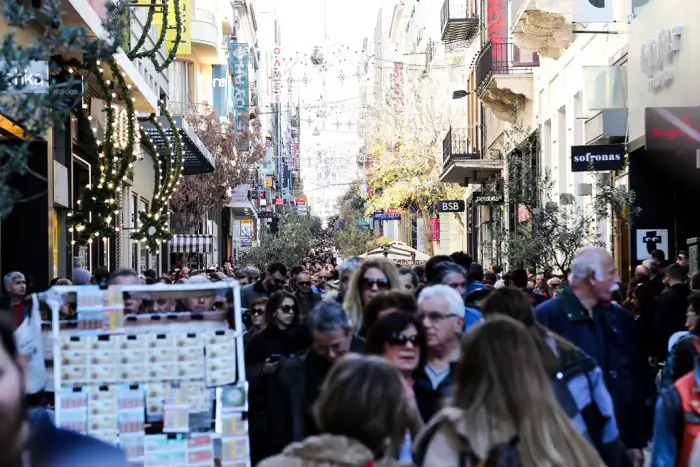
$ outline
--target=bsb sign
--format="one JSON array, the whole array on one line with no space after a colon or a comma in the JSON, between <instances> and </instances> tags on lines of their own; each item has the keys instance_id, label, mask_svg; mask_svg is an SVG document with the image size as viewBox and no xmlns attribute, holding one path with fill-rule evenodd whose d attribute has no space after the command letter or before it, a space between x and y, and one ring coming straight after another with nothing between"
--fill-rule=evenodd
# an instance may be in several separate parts
<instances>
[{"instance_id":1,"label":"bsb sign","mask_svg":"<svg viewBox=\"0 0 700 467\"><path fill-rule=\"evenodd\" d=\"M462 200L442 200L437 202L437 212L465 212L465 202Z\"/></svg>"},{"instance_id":2,"label":"bsb sign","mask_svg":"<svg viewBox=\"0 0 700 467\"><path fill-rule=\"evenodd\" d=\"M587 172L621 170L624 166L626 149L624 144L612 144L608 145L571 146L571 168L572 172Z\"/></svg>"}]
</instances>

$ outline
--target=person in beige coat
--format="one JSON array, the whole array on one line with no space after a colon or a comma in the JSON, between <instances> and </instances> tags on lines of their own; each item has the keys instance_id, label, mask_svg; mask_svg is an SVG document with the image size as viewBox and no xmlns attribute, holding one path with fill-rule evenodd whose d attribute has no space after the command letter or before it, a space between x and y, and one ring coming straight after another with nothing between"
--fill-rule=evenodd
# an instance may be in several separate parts
<instances>
[{"instance_id":1,"label":"person in beige coat","mask_svg":"<svg viewBox=\"0 0 700 467\"><path fill-rule=\"evenodd\" d=\"M263 460L257 467L393 467L401 465L396 461L399 447L403 440L407 429L407 403L404 395L405 387L398 374L383 358L349 355L336 362L328 375L321 390L316 409L317 423L323 434L307 438L301 442L289 444L281 454Z\"/></svg>"},{"instance_id":2,"label":"person in beige coat","mask_svg":"<svg viewBox=\"0 0 700 467\"><path fill-rule=\"evenodd\" d=\"M557 403L534 342L523 324L504 316L494 316L475 326L468 332L463 340L453 399L450 406L440 411L422 431L415 443L414 458L418 466L467 467L490 465L536 467L600 467L604 465L594 448L580 435Z\"/></svg>"}]
</instances>

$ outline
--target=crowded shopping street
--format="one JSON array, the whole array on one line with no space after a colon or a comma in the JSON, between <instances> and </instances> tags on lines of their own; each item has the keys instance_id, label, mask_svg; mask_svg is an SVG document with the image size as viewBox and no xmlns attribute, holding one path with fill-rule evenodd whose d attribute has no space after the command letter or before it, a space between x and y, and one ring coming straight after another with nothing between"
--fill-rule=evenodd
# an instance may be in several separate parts
<instances>
[{"instance_id":1,"label":"crowded shopping street","mask_svg":"<svg viewBox=\"0 0 700 467\"><path fill-rule=\"evenodd\" d=\"M700 467L700 218L693 209L700 196L700 72L696 58L700 42L689 19L700 17L698 0L0 0L0 467Z\"/></svg>"}]
</instances>

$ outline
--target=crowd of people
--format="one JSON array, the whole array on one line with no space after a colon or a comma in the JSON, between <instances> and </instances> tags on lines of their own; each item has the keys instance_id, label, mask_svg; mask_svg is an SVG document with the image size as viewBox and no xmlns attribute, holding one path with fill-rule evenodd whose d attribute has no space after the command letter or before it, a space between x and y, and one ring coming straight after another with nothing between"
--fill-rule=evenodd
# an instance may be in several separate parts
<instances>
[{"instance_id":1,"label":"crowd of people","mask_svg":"<svg viewBox=\"0 0 700 467\"><path fill-rule=\"evenodd\" d=\"M700 431L700 394L698 387L700 339L698 273L688 278L687 255L670 264L659 250L637 268L630 284L622 284L610 253L591 246L578 252L566 279L522 269L483 268L464 253L434 257L421 267L400 267L382 258L351 258L336 265L332 245L320 245L298 266L272 262L262 271L252 267L235 268L228 264L213 270L192 271L184 268L160 278L123 271L91 281L121 284L216 281L235 277L242 285L241 300L246 328L244 336L246 373L249 381L249 434L252 464L266 467L404 465L433 466L643 466L645 460L652 466L691 466L700 452L694 445ZM10 273L4 279L15 329L23 322L25 282L21 273ZM18 351L4 342L7 362L12 362ZM0 396L0 414L11 410ZM0 358L0 387L5 378ZM195 309L197 302L182 305ZM135 303L132 313L144 305Z\"/></svg>"}]
</instances>

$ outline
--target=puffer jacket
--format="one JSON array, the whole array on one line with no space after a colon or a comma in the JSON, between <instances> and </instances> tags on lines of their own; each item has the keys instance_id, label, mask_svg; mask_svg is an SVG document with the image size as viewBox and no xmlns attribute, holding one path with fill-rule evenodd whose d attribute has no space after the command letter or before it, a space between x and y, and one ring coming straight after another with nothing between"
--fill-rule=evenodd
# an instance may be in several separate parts
<instances>
[{"instance_id":1,"label":"puffer jacket","mask_svg":"<svg viewBox=\"0 0 700 467\"><path fill-rule=\"evenodd\" d=\"M331 435L326 434L307 438L303 441L298 443L293 443L286 447L281 454L268 458L259 463L257 467L398 467L402 465L392 459L374 460L374 456L370 449L357 441L343 436Z\"/></svg>"}]
</instances>

